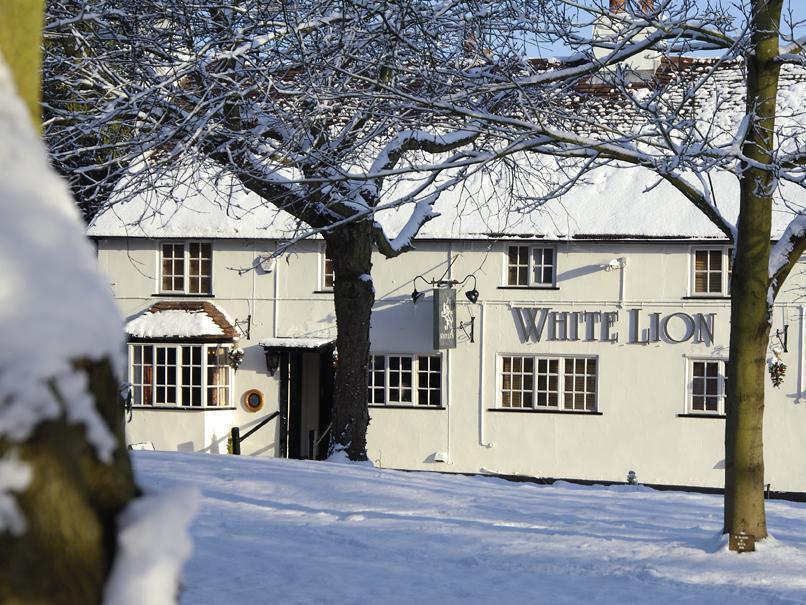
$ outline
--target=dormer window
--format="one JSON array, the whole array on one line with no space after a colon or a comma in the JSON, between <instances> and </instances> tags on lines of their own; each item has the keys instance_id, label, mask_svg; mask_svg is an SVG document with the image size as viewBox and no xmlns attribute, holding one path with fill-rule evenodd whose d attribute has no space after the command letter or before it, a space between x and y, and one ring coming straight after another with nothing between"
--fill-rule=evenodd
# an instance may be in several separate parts
<instances>
[{"instance_id":1,"label":"dormer window","mask_svg":"<svg viewBox=\"0 0 806 605\"><path fill-rule=\"evenodd\" d=\"M161 243L161 266L160 283L162 293L173 293L206 295L212 293L212 243L196 242Z\"/></svg>"}]
</instances>

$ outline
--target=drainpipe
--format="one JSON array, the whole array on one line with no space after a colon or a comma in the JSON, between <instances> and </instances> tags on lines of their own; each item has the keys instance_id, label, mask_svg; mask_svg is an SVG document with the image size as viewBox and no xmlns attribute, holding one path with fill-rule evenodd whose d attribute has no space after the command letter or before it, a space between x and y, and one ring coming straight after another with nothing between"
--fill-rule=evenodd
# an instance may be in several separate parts
<instances>
[{"instance_id":1,"label":"drainpipe","mask_svg":"<svg viewBox=\"0 0 806 605\"><path fill-rule=\"evenodd\" d=\"M806 374L806 370L804 367L804 353L806 353L804 340L806 339L806 306L799 306L799 318L800 336L798 344L798 393L795 402L801 404L804 400L804 390L806 387L804 384L804 374Z\"/></svg>"},{"instance_id":2,"label":"drainpipe","mask_svg":"<svg viewBox=\"0 0 806 605\"><path fill-rule=\"evenodd\" d=\"M485 315L486 303L482 301L480 311L478 329L479 355L479 444L483 447L488 448L492 448L495 444L491 442L487 443L485 440L485 408L484 404L485 398L485 378L486 374L485 370L484 337Z\"/></svg>"},{"instance_id":3,"label":"drainpipe","mask_svg":"<svg viewBox=\"0 0 806 605\"><path fill-rule=\"evenodd\" d=\"M619 302L619 307L622 308L624 307L626 296L626 271L627 259L628 258L624 257L619 258L620 272Z\"/></svg>"},{"instance_id":4,"label":"drainpipe","mask_svg":"<svg viewBox=\"0 0 806 605\"><path fill-rule=\"evenodd\" d=\"M279 275L281 263L276 262L274 266L273 277L274 277L273 290L274 301L273 302L273 328L272 333L274 338L278 338L278 328L277 330L279 315L279 300L278 296L279 288Z\"/></svg>"}]
</instances>

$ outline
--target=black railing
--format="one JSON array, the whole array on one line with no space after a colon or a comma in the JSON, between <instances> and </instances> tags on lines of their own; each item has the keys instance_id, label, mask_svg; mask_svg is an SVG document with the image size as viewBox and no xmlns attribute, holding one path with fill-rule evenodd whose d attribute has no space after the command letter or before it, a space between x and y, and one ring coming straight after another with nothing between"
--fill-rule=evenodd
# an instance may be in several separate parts
<instances>
[{"instance_id":1,"label":"black railing","mask_svg":"<svg viewBox=\"0 0 806 605\"><path fill-rule=\"evenodd\" d=\"M308 454L310 459L315 460L321 459L318 454L320 443L326 438L330 431L332 426L332 421L317 439L316 430L310 430L308 437Z\"/></svg>"},{"instance_id":2,"label":"black railing","mask_svg":"<svg viewBox=\"0 0 806 605\"><path fill-rule=\"evenodd\" d=\"M280 415L280 411L276 411L266 417L242 436L240 434L240 429L234 426L231 430L231 453L234 455L241 455L241 449L240 444L258 430Z\"/></svg>"}]
</instances>

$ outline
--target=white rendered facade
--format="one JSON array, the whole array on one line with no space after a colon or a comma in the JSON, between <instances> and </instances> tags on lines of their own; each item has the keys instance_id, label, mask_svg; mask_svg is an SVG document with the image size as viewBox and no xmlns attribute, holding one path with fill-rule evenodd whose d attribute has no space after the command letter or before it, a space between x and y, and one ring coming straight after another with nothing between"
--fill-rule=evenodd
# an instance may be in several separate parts
<instances>
[{"instance_id":1,"label":"white rendered facade","mask_svg":"<svg viewBox=\"0 0 806 605\"><path fill-rule=\"evenodd\" d=\"M375 465L396 468L624 482L631 469L642 483L721 487L724 473L724 367L729 343L729 245L715 238L499 237L423 238L413 251L391 260L373 258L373 279L376 293L371 332L372 366L368 452ZM325 373L332 356L305 345L335 339L335 321L322 240L304 241L274 263L260 263L260 258L275 249L278 240L253 237L233 238L120 237L98 225L90 229L98 244L98 257L125 317L130 320L159 300L176 300L178 292L162 292L161 272L162 243L209 243L213 257L210 294L182 293L181 300L209 300L249 330L237 343L246 353L241 367L231 374L228 406L135 405L126 433L130 443L150 441L157 449L225 453L230 429L236 425L244 433L273 411L282 411L286 425L276 420L242 442L243 455L310 457L310 439L321 437ZM775 308L772 331L788 329L787 351L781 357L789 368L779 389L768 383L764 434L767 483L776 491L806 491L806 389L804 304L799 300L804 278L796 267ZM457 292L457 348L434 351L431 293L412 303L413 278L461 280L475 274L480 295L475 305L464 297L469 282ZM270 377L262 343L277 344L288 338L297 360L290 376L278 371ZM262 410L250 412L243 396L255 388L266 398Z\"/></svg>"}]
</instances>

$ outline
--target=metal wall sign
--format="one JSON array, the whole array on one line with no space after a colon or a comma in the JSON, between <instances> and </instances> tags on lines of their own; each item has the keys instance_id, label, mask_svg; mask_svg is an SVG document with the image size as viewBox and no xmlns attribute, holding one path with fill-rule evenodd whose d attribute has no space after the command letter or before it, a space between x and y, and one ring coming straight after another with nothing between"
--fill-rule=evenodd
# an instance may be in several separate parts
<instances>
[{"instance_id":1,"label":"metal wall sign","mask_svg":"<svg viewBox=\"0 0 806 605\"><path fill-rule=\"evenodd\" d=\"M434 288L433 293L433 345L435 350L454 348L456 347L456 290L452 288Z\"/></svg>"},{"instance_id":2,"label":"metal wall sign","mask_svg":"<svg viewBox=\"0 0 806 605\"><path fill-rule=\"evenodd\" d=\"M618 325L620 317L618 311L554 311L550 308L528 307L512 307L516 323L522 342L561 341L595 341L616 343L620 342ZM670 314L650 313L642 317L642 309L628 309L627 314L627 338L620 341L629 344L646 344L663 342L673 344L691 341L709 346L714 342L715 313L694 313L675 312Z\"/></svg>"}]
</instances>

